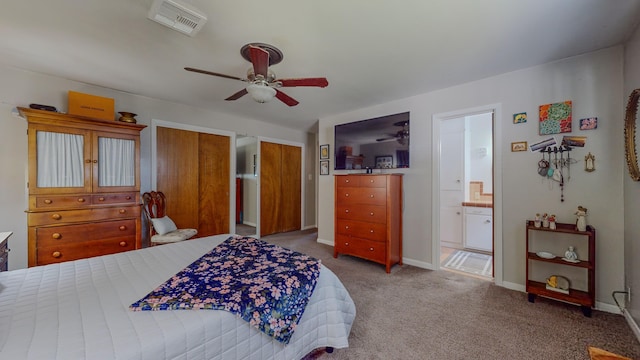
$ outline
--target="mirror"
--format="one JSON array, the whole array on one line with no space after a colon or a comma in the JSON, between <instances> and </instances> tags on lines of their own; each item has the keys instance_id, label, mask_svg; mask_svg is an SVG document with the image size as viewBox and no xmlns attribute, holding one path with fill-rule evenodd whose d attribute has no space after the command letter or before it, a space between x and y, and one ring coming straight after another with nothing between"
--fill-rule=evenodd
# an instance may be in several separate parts
<instances>
[{"instance_id":1,"label":"mirror","mask_svg":"<svg viewBox=\"0 0 640 360\"><path fill-rule=\"evenodd\" d=\"M258 180L257 171L257 138L248 136L237 135L236 144L236 190L238 193L236 197L236 233L244 236L248 236L257 234L258 219L257 214L258 201L257 192L257 184Z\"/></svg>"},{"instance_id":2,"label":"mirror","mask_svg":"<svg viewBox=\"0 0 640 360\"><path fill-rule=\"evenodd\" d=\"M640 171L638 165L637 150L635 141L636 125L638 120L637 117L638 101L640 97L640 89L636 89L630 94L626 110L625 123L625 153L630 175L634 181L640 181Z\"/></svg>"}]
</instances>

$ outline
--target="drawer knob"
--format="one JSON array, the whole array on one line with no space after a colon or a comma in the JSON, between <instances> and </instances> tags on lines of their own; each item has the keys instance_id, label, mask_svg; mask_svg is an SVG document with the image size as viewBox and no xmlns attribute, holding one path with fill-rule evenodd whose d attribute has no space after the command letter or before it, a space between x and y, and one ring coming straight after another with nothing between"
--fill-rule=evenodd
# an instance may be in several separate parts
<instances>
[{"instance_id":1,"label":"drawer knob","mask_svg":"<svg viewBox=\"0 0 640 360\"><path fill-rule=\"evenodd\" d=\"M349 209L347 209L346 208L345 213L349 213Z\"/></svg>"},{"instance_id":2,"label":"drawer knob","mask_svg":"<svg viewBox=\"0 0 640 360\"><path fill-rule=\"evenodd\" d=\"M374 198L374 194L372 194L371 193L370 198Z\"/></svg>"},{"instance_id":3,"label":"drawer knob","mask_svg":"<svg viewBox=\"0 0 640 360\"><path fill-rule=\"evenodd\" d=\"M93 160L93 163L97 163L99 161L97 160Z\"/></svg>"},{"instance_id":4,"label":"drawer knob","mask_svg":"<svg viewBox=\"0 0 640 360\"><path fill-rule=\"evenodd\" d=\"M62 254L60 253L62 252L56 251L52 253L52 257L56 258L60 258Z\"/></svg>"},{"instance_id":5,"label":"drawer knob","mask_svg":"<svg viewBox=\"0 0 640 360\"><path fill-rule=\"evenodd\" d=\"M133 198L130 196L126 196L125 198L126 200L130 200Z\"/></svg>"},{"instance_id":6,"label":"drawer knob","mask_svg":"<svg viewBox=\"0 0 640 360\"><path fill-rule=\"evenodd\" d=\"M347 242L346 241L345 246L349 246L349 243Z\"/></svg>"},{"instance_id":7,"label":"drawer knob","mask_svg":"<svg viewBox=\"0 0 640 360\"><path fill-rule=\"evenodd\" d=\"M57 214L54 214L50 217L55 220L59 220L63 217L61 215L56 213Z\"/></svg>"},{"instance_id":8,"label":"drawer knob","mask_svg":"<svg viewBox=\"0 0 640 360\"><path fill-rule=\"evenodd\" d=\"M53 201L49 199L45 199L44 202L46 204L51 204Z\"/></svg>"},{"instance_id":9,"label":"drawer knob","mask_svg":"<svg viewBox=\"0 0 640 360\"><path fill-rule=\"evenodd\" d=\"M374 183L374 180L372 179L370 179L370 183Z\"/></svg>"},{"instance_id":10,"label":"drawer knob","mask_svg":"<svg viewBox=\"0 0 640 360\"><path fill-rule=\"evenodd\" d=\"M125 214L126 213L126 209L120 209L119 212L121 214Z\"/></svg>"},{"instance_id":11,"label":"drawer knob","mask_svg":"<svg viewBox=\"0 0 640 360\"><path fill-rule=\"evenodd\" d=\"M374 233L374 230L372 229L371 228L370 233Z\"/></svg>"},{"instance_id":12,"label":"drawer knob","mask_svg":"<svg viewBox=\"0 0 640 360\"><path fill-rule=\"evenodd\" d=\"M345 182L348 183L351 181L348 179L346 179Z\"/></svg>"},{"instance_id":13,"label":"drawer knob","mask_svg":"<svg viewBox=\"0 0 640 360\"><path fill-rule=\"evenodd\" d=\"M122 224L119 228L119 230L123 231L127 229L127 227L123 225Z\"/></svg>"},{"instance_id":14,"label":"drawer knob","mask_svg":"<svg viewBox=\"0 0 640 360\"><path fill-rule=\"evenodd\" d=\"M84 161L87 163L91 163L91 161L92 160L88 159Z\"/></svg>"},{"instance_id":15,"label":"drawer knob","mask_svg":"<svg viewBox=\"0 0 640 360\"><path fill-rule=\"evenodd\" d=\"M77 201L81 203L86 201L85 200L84 198L78 198L78 200Z\"/></svg>"},{"instance_id":16,"label":"drawer knob","mask_svg":"<svg viewBox=\"0 0 640 360\"><path fill-rule=\"evenodd\" d=\"M122 241L118 244L122 247L126 247L127 246L127 242L123 241Z\"/></svg>"},{"instance_id":17,"label":"drawer knob","mask_svg":"<svg viewBox=\"0 0 640 360\"><path fill-rule=\"evenodd\" d=\"M100 197L99 196L98 201L102 201L100 202L105 201L105 198L104 197Z\"/></svg>"},{"instance_id":18,"label":"drawer knob","mask_svg":"<svg viewBox=\"0 0 640 360\"><path fill-rule=\"evenodd\" d=\"M349 197L349 193L347 193L346 192L345 197Z\"/></svg>"},{"instance_id":19,"label":"drawer knob","mask_svg":"<svg viewBox=\"0 0 640 360\"><path fill-rule=\"evenodd\" d=\"M349 229L349 228L348 224L346 227L345 225L345 229Z\"/></svg>"},{"instance_id":20,"label":"drawer knob","mask_svg":"<svg viewBox=\"0 0 640 360\"><path fill-rule=\"evenodd\" d=\"M59 233L53 233L52 236L53 239L59 239L63 236Z\"/></svg>"},{"instance_id":21,"label":"drawer knob","mask_svg":"<svg viewBox=\"0 0 640 360\"><path fill-rule=\"evenodd\" d=\"M372 247L371 246L369 250L371 251L374 251L374 248Z\"/></svg>"},{"instance_id":22,"label":"drawer knob","mask_svg":"<svg viewBox=\"0 0 640 360\"><path fill-rule=\"evenodd\" d=\"M370 216L374 216L374 212L372 212L371 211Z\"/></svg>"}]
</instances>

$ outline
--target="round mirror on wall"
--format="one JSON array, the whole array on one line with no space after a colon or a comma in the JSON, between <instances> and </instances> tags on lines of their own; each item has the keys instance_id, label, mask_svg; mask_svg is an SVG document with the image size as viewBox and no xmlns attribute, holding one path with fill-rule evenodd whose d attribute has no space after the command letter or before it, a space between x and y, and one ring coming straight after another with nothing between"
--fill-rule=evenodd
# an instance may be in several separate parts
<instances>
[{"instance_id":1,"label":"round mirror on wall","mask_svg":"<svg viewBox=\"0 0 640 360\"><path fill-rule=\"evenodd\" d=\"M637 115L638 103L640 96L640 89L636 89L630 94L626 110L625 123L625 153L630 175L634 181L640 181L640 172L638 164L637 149L635 139L636 128L639 120Z\"/></svg>"}]
</instances>

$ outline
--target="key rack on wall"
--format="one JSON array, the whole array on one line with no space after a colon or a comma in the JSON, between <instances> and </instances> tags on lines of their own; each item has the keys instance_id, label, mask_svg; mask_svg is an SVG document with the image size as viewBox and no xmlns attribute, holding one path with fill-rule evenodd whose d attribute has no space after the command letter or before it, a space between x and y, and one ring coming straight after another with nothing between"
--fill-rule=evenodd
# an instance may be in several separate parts
<instances>
[{"instance_id":1,"label":"key rack on wall","mask_svg":"<svg viewBox=\"0 0 640 360\"><path fill-rule=\"evenodd\" d=\"M549 146L539 150L542 154L542 158L538 163L538 173L549 180L554 181L559 183L561 195L560 201L564 203L564 189L565 183L569 181L571 177L570 165L578 162L570 156L572 148L565 145L560 146Z\"/></svg>"}]
</instances>

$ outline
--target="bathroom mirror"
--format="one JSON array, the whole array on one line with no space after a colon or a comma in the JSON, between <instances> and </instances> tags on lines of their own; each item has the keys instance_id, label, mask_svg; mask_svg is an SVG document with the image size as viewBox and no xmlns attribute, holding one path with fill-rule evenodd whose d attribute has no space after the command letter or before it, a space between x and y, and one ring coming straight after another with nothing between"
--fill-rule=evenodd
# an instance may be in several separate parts
<instances>
[{"instance_id":1,"label":"bathroom mirror","mask_svg":"<svg viewBox=\"0 0 640 360\"><path fill-rule=\"evenodd\" d=\"M634 181L640 181L640 171L638 165L637 150L635 140L635 136L638 119L637 115L638 103L640 96L640 89L636 89L630 94L626 110L625 123L625 153L630 175Z\"/></svg>"}]
</instances>

